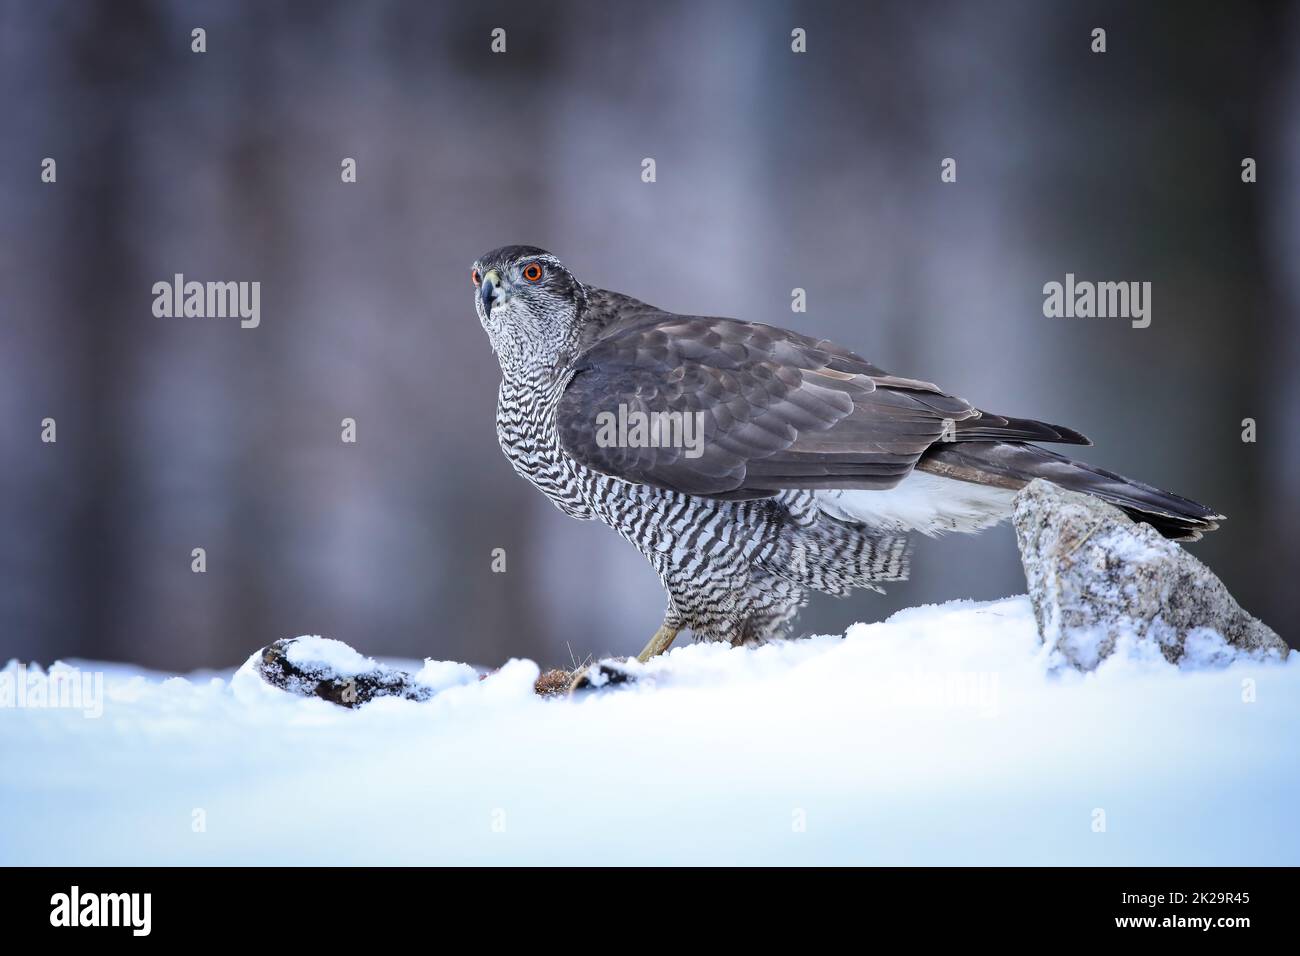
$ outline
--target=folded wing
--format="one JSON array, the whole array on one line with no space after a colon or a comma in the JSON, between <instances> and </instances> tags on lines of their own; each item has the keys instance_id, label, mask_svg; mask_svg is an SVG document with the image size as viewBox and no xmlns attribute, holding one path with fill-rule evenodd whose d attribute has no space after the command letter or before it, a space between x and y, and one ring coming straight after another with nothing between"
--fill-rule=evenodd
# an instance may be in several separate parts
<instances>
[{"instance_id":1,"label":"folded wing","mask_svg":"<svg viewBox=\"0 0 1300 956\"><path fill-rule=\"evenodd\" d=\"M697 495L731 498L759 498L790 488L884 489L897 485L936 441L992 440L1086 442L1076 431L1032 421L988 415L930 383L891 375L844 348L771 326L717 318L642 313L632 321L606 329L579 357L558 408L557 421L563 449L587 467L622 479ZM610 435L610 422L659 423L657 432ZM703 438L688 443L683 436Z\"/></svg>"}]
</instances>

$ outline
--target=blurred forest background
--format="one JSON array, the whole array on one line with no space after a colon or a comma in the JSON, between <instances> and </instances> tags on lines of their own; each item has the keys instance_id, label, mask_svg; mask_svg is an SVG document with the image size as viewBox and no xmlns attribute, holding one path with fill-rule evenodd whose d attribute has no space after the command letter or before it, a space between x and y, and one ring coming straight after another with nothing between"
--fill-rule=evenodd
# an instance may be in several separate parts
<instances>
[{"instance_id":1,"label":"blurred forest background","mask_svg":"<svg viewBox=\"0 0 1300 956\"><path fill-rule=\"evenodd\" d=\"M987 409L1073 425L1096 440L1083 458L1214 505L1231 519L1195 549L1252 611L1295 642L1293 581L1300 564L1300 11L1293 5L1201 3L842 3L22 2L0 1L0 659L110 658L170 669L233 666L274 638L319 632L371 654L498 662L635 652L658 623L664 597L642 556L602 525L568 520L507 466L493 432L497 368L472 306L469 265L480 252L504 243L534 243L558 253L580 278L675 310L767 321L840 341L888 369L938 382ZM818 600L801 619L804 631L833 632L913 604L1024 592L1013 535L1005 526L978 537L918 542L912 581L887 595ZM155 319L151 285L180 273L191 279L261 281L261 327L244 331L234 319ZM1152 281L1154 322L1044 318L1042 285L1070 272L1082 279ZM958 183L940 183L942 158L958 159ZM357 158L358 183L340 183L342 158ZM358 444L339 441L343 417L357 419ZM40 443L40 421L57 419L57 444ZM42 158L57 159L57 184L39 181ZM1242 418L1258 419L1258 443L1241 442ZM1257 159L1259 183L1242 184L1240 162ZM807 54L790 52L792 28L807 29ZM490 53L490 31L507 29L507 53ZM790 312L794 286L807 288L808 312ZM1092 28L1108 30L1106 54L1090 52ZM192 548L207 549L207 573L191 573ZM658 182L641 182L642 157L656 158ZM207 30L207 53L190 52L192 28ZM496 547L507 550L507 573L491 571Z\"/></svg>"}]
</instances>

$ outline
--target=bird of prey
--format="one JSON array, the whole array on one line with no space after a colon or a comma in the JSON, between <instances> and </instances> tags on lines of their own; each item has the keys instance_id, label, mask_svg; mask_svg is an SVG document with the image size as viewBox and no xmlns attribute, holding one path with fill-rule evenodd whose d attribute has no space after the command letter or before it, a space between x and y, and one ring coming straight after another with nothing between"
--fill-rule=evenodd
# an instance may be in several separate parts
<instances>
[{"instance_id":1,"label":"bird of prey","mask_svg":"<svg viewBox=\"0 0 1300 956\"><path fill-rule=\"evenodd\" d=\"M1066 427L985 412L925 381L893 375L840 346L772 326L730 319L670 313L623 294L584 285L551 252L514 244L485 253L472 266L476 310L502 369L496 421L500 446L514 468L570 517L602 520L640 550L654 566L669 597L664 620L639 657L643 661L666 650L681 630L690 629L697 639L749 643L781 636L812 590L838 595L907 578L907 533L974 532L1008 517L1015 492L1036 477L1099 497L1174 539L1194 540L1223 518L1198 503L1041 448L1036 443L1091 444L1083 435Z\"/></svg>"}]
</instances>

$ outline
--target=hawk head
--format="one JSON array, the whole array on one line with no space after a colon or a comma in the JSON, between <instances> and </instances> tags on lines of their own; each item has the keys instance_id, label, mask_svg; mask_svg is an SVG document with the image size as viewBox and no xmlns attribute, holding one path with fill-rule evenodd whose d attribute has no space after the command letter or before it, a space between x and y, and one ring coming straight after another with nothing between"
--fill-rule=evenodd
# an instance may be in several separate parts
<instances>
[{"instance_id":1,"label":"hawk head","mask_svg":"<svg viewBox=\"0 0 1300 956\"><path fill-rule=\"evenodd\" d=\"M585 294L583 286L554 255L538 247L513 245L499 248L482 255L472 266L471 277L475 290L475 308L503 369L524 367L530 365L554 365L577 339Z\"/></svg>"}]
</instances>

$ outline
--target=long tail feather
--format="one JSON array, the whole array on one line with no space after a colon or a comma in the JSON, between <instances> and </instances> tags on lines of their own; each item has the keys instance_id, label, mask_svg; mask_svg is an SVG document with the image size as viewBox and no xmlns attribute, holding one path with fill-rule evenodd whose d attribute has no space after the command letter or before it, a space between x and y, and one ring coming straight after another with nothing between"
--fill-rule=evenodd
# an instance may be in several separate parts
<instances>
[{"instance_id":1,"label":"long tail feather","mask_svg":"<svg viewBox=\"0 0 1300 956\"><path fill-rule=\"evenodd\" d=\"M1088 493L1117 506L1136 520L1150 524L1165 537L1186 541L1197 540L1206 532L1214 530L1225 517L1196 502L1031 444L997 441L960 441L934 445L916 465L919 470L946 477L996 487L1017 490L1036 478L1043 478L1067 489Z\"/></svg>"}]
</instances>

